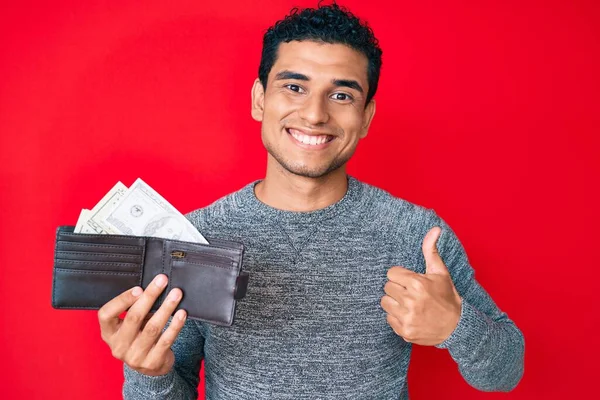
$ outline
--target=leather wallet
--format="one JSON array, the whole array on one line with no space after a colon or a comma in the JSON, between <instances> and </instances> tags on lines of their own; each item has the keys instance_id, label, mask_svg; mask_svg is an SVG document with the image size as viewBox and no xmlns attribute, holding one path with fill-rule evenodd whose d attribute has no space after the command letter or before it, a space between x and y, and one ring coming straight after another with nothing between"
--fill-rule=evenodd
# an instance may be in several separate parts
<instances>
[{"instance_id":1,"label":"leather wallet","mask_svg":"<svg viewBox=\"0 0 600 400\"><path fill-rule=\"evenodd\" d=\"M52 306L57 309L98 309L113 298L134 286L140 286L144 289L149 285L155 276L162 273L169 277L168 285L153 305L152 310L158 309L171 289L176 287L182 289L183 297L175 311L182 308L186 310L189 318L224 326L233 325L236 303L246 295L249 274L242 271L244 247L238 242L211 238L209 245L154 237L122 235L74 233L74 226L59 226L56 231L53 274Z\"/></svg>"}]
</instances>

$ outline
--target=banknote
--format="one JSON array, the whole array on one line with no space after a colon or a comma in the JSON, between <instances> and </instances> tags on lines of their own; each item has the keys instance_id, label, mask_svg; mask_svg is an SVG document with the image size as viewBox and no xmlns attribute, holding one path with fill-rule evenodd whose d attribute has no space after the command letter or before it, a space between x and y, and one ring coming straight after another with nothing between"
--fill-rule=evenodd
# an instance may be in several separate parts
<instances>
[{"instance_id":1,"label":"banknote","mask_svg":"<svg viewBox=\"0 0 600 400\"><path fill-rule=\"evenodd\" d=\"M94 207L88 214L88 217L81 229L81 233L113 234L122 233L104 223L105 216L118 205L118 204L128 191L128 188L120 180Z\"/></svg>"},{"instance_id":2,"label":"banknote","mask_svg":"<svg viewBox=\"0 0 600 400\"><path fill-rule=\"evenodd\" d=\"M116 194L96 211L96 207L92 210L92 214L88 220L88 225L95 229L99 229L104 233L117 233L129 235L157 237L208 244L207 241L189 221L189 220L159 194L142 180L138 178L131 187L122 194Z\"/></svg>"},{"instance_id":3,"label":"banknote","mask_svg":"<svg viewBox=\"0 0 600 400\"><path fill-rule=\"evenodd\" d=\"M82 209L78 218L74 231L76 233L96 233L91 231L87 225L87 222L91 214L91 210L87 209Z\"/></svg>"}]
</instances>

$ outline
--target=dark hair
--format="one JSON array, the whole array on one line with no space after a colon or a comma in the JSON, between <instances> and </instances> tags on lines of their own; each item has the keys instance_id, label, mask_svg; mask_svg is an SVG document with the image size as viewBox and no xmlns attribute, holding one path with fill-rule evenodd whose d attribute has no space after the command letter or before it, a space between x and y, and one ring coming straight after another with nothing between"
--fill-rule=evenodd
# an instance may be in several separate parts
<instances>
[{"instance_id":1,"label":"dark hair","mask_svg":"<svg viewBox=\"0 0 600 400\"><path fill-rule=\"evenodd\" d=\"M301 10L293 8L285 18L278 21L265 32L263 39L263 46L261 60L259 68L259 78L266 91L268 75L276 60L278 47L281 42L302 41L307 40L335 44L344 44L364 54L368 60L367 78L369 86L365 106L372 99L377 89L380 72L382 52L372 30L368 25L366 21L362 22L344 7L338 6L335 2L331 5L321 6L320 1L316 9L308 8Z\"/></svg>"}]
</instances>

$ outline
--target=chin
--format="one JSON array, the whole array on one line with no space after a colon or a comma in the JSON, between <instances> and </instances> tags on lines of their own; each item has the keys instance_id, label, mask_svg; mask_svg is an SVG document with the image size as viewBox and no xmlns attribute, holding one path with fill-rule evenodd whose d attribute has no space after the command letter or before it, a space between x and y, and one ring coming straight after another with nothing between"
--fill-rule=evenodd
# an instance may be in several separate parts
<instances>
[{"instance_id":1,"label":"chin","mask_svg":"<svg viewBox=\"0 0 600 400\"><path fill-rule=\"evenodd\" d=\"M270 156L276 161L279 167L288 172L295 175L315 179L324 177L343 166L344 166L350 157L335 158L327 163L314 163L310 164L302 161L294 161L287 158L270 146L270 143L266 142L265 147Z\"/></svg>"},{"instance_id":2,"label":"chin","mask_svg":"<svg viewBox=\"0 0 600 400\"><path fill-rule=\"evenodd\" d=\"M321 166L294 165L292 163L282 162L278 160L279 165L285 170L295 175L310 178L321 178L331 173L341 167L344 163L333 163L329 165Z\"/></svg>"},{"instance_id":3,"label":"chin","mask_svg":"<svg viewBox=\"0 0 600 400\"><path fill-rule=\"evenodd\" d=\"M314 179L323 177L327 175L330 171L322 171L300 170L294 170L288 169L286 168L287 171L295 175L303 177L312 178Z\"/></svg>"}]
</instances>

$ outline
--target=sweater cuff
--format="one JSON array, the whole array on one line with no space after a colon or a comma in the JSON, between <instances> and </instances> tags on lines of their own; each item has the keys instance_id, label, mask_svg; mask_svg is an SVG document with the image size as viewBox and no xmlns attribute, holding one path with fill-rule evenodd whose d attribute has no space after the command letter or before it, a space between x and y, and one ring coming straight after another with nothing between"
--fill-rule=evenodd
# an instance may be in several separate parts
<instances>
[{"instance_id":1,"label":"sweater cuff","mask_svg":"<svg viewBox=\"0 0 600 400\"><path fill-rule=\"evenodd\" d=\"M124 373L125 381L135 387L143 388L144 393L159 394L172 390L174 383L175 372L173 367L166 375L152 376L143 374L131 368L128 365L124 364Z\"/></svg>"},{"instance_id":2,"label":"sweater cuff","mask_svg":"<svg viewBox=\"0 0 600 400\"><path fill-rule=\"evenodd\" d=\"M449 350L455 358L461 358L473 354L474 349L478 348L480 342L485 338L488 327L488 317L482 313L463 299L461 307L461 314L457 326L447 339L435 346L435 347Z\"/></svg>"}]
</instances>

